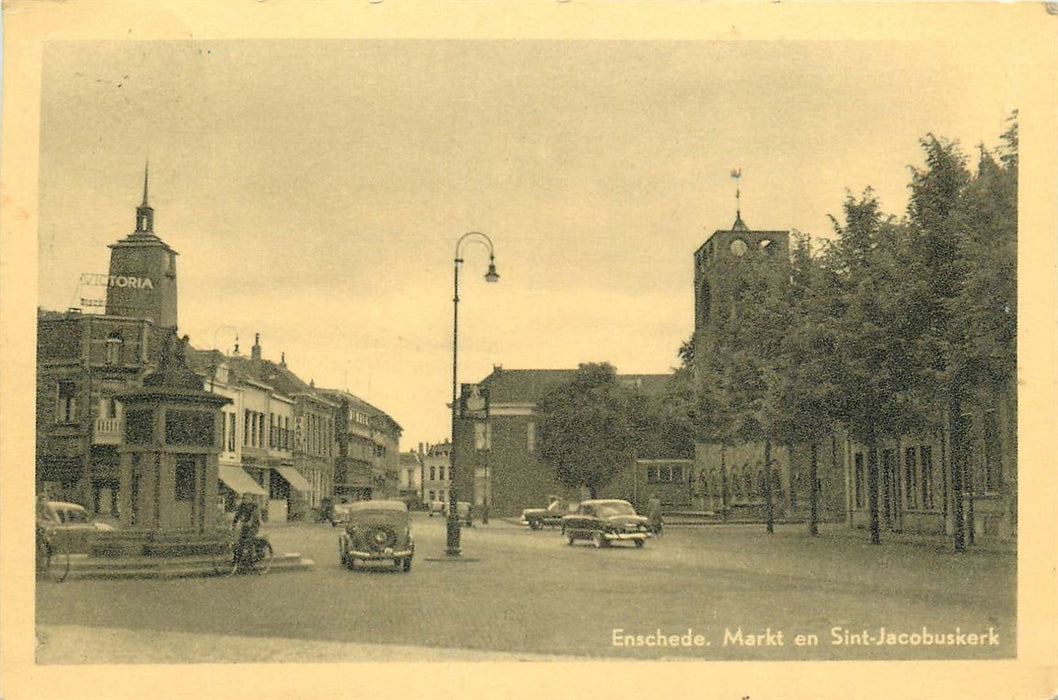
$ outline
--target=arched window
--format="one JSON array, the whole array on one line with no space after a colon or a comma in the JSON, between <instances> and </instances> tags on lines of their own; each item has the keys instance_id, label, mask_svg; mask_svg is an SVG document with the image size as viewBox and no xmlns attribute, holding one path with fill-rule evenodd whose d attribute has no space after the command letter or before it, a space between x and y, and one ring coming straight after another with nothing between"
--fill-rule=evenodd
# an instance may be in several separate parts
<instances>
[{"instance_id":1,"label":"arched window","mask_svg":"<svg viewBox=\"0 0 1058 700\"><path fill-rule=\"evenodd\" d=\"M119 332L111 332L106 339L105 364L110 365L119 365L122 361L123 338Z\"/></svg>"}]
</instances>

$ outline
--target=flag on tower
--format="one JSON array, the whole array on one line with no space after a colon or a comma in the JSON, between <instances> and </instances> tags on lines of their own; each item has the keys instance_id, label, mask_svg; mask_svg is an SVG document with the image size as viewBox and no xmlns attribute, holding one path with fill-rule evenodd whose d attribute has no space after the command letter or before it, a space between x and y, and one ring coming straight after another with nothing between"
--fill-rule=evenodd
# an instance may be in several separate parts
<instances>
[{"instance_id":1,"label":"flag on tower","mask_svg":"<svg viewBox=\"0 0 1058 700\"><path fill-rule=\"evenodd\" d=\"M730 174L732 178L736 178L737 179L741 177L741 168L736 168L738 169L732 169Z\"/></svg>"}]
</instances>

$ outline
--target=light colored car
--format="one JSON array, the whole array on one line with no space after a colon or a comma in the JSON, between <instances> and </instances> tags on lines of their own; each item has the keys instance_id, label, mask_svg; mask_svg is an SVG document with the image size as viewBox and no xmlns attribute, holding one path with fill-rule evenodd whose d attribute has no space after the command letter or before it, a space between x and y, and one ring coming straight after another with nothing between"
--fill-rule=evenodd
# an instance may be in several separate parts
<instances>
[{"instance_id":1,"label":"light colored car","mask_svg":"<svg viewBox=\"0 0 1058 700\"><path fill-rule=\"evenodd\" d=\"M407 506L403 501L391 500L371 500L349 504L345 524L345 531L339 538L340 560L349 570L354 569L357 562L372 561L389 561L406 572L410 571L414 552L414 543L410 528L410 516Z\"/></svg>"},{"instance_id":2,"label":"light colored car","mask_svg":"<svg viewBox=\"0 0 1058 700\"><path fill-rule=\"evenodd\" d=\"M46 533L49 539L58 550L69 552L88 552L94 533L114 530L113 525L94 520L84 507L75 503L59 501L38 502L36 516L37 526Z\"/></svg>"},{"instance_id":3,"label":"light colored car","mask_svg":"<svg viewBox=\"0 0 1058 700\"><path fill-rule=\"evenodd\" d=\"M39 523L48 530L113 530L113 526L107 523L94 520L84 507L75 503L56 501L48 501L38 508L37 518Z\"/></svg>"}]
</instances>

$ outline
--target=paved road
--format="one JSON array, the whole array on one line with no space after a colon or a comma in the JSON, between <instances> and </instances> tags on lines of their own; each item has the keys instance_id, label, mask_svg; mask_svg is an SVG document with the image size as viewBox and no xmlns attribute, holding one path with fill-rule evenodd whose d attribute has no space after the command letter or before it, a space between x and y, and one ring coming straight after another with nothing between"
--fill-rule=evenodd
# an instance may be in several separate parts
<instances>
[{"instance_id":1,"label":"paved road","mask_svg":"<svg viewBox=\"0 0 1058 700\"><path fill-rule=\"evenodd\" d=\"M960 556L913 544L868 545L865 534L834 526L813 540L798 526L781 527L769 537L760 525L672 528L642 549L620 546L599 550L582 543L570 547L554 530L532 532L501 520L463 532L464 562L445 561L443 520L415 514L416 560L409 574L388 569L348 571L338 564L336 528L306 523L267 530L277 551L296 551L317 561L315 570L255 576L167 580L86 580L38 586L36 619L47 640L39 656L41 662L93 662L71 651L73 637L90 639L94 630L124 648L121 660L207 660L220 648L240 650L247 660L273 660L288 653L292 662L355 655L358 644L365 659L387 655L406 660L418 647L429 660L451 648L462 654L554 654L596 657L796 660L858 658L896 659L1012 657L1014 653L1016 557L1011 553L973 552ZM952 645L911 645L925 627L931 636L951 634ZM659 629L665 637L689 635L689 646L649 644ZM223 634L251 637L260 643L224 645ZM875 645L881 627L897 635L891 644ZM797 646L796 635L816 635L817 645ZM614 645L615 629L619 638L642 646ZM979 640L965 634L993 631Z\"/></svg>"}]
</instances>

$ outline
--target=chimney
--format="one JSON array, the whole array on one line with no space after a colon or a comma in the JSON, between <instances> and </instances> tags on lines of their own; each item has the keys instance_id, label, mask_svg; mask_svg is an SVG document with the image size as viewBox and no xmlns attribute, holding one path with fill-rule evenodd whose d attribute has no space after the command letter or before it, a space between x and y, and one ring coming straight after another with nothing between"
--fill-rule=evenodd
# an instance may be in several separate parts
<instances>
[{"instance_id":1,"label":"chimney","mask_svg":"<svg viewBox=\"0 0 1058 700\"><path fill-rule=\"evenodd\" d=\"M285 356L285 352L281 352L281 360L279 364L280 366L285 368L286 367Z\"/></svg>"},{"instance_id":2,"label":"chimney","mask_svg":"<svg viewBox=\"0 0 1058 700\"><path fill-rule=\"evenodd\" d=\"M261 347L259 343L260 334L255 332L255 341L252 347L251 356L252 361L261 361Z\"/></svg>"}]
</instances>

